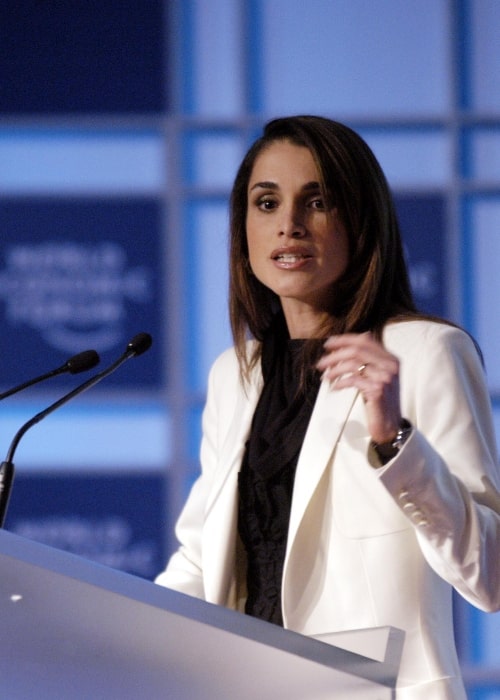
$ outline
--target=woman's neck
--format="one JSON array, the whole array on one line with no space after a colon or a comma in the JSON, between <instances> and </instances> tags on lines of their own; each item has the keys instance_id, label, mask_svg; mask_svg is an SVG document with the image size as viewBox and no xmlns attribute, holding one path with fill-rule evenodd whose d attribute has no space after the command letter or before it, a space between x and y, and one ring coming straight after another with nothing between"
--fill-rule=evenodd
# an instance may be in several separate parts
<instances>
[{"instance_id":1,"label":"woman's neck","mask_svg":"<svg viewBox=\"0 0 500 700\"><path fill-rule=\"evenodd\" d=\"M330 317L326 312L320 312L309 309L305 309L299 312L297 311L292 312L283 308L285 318L290 338L293 339L305 339L322 338L326 323Z\"/></svg>"}]
</instances>

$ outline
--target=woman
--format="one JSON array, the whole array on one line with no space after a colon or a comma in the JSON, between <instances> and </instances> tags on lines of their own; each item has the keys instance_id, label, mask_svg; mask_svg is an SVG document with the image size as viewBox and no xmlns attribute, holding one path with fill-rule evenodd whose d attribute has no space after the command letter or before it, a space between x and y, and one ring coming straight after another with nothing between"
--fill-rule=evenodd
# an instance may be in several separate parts
<instances>
[{"instance_id":1,"label":"woman","mask_svg":"<svg viewBox=\"0 0 500 700\"><path fill-rule=\"evenodd\" d=\"M174 589L254 615L310 636L388 624L406 631L396 697L458 700L465 697L453 641L452 587L478 608L492 611L500 608L500 518L499 477L489 401L478 350L467 334L453 325L418 314L412 300L395 213L385 177L367 144L349 128L321 117L274 119L247 154L236 177L231 199L230 312L235 347L218 358L210 374L201 452L202 473L195 484L177 525L180 547L156 581Z\"/></svg>"}]
</instances>

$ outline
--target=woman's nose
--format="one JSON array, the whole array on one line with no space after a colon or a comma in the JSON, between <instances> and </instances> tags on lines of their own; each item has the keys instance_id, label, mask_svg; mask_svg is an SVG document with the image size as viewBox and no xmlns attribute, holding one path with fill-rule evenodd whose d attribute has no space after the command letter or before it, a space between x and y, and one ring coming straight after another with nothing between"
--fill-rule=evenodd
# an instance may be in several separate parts
<instances>
[{"instance_id":1,"label":"woman's nose","mask_svg":"<svg viewBox=\"0 0 500 700\"><path fill-rule=\"evenodd\" d=\"M279 223L279 236L283 235L292 238L299 238L305 235L306 229L301 212L295 207L283 210L281 219Z\"/></svg>"}]
</instances>

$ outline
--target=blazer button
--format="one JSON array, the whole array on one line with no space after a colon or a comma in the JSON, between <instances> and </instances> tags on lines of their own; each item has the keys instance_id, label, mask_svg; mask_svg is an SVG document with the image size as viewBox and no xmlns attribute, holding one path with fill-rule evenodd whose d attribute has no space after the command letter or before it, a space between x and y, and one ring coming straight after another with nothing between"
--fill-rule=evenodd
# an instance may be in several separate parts
<instances>
[{"instance_id":1,"label":"blazer button","mask_svg":"<svg viewBox=\"0 0 500 700\"><path fill-rule=\"evenodd\" d=\"M421 510L415 509L415 510L412 514L412 518L415 522L415 524L420 526L421 525L427 524L427 521L422 512Z\"/></svg>"}]
</instances>

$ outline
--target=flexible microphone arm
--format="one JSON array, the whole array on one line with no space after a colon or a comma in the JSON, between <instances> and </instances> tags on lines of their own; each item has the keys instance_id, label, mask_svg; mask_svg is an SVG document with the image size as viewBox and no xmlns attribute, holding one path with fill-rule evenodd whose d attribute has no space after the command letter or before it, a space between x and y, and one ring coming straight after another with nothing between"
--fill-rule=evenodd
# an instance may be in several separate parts
<instances>
[{"instance_id":1,"label":"flexible microphone arm","mask_svg":"<svg viewBox=\"0 0 500 700\"><path fill-rule=\"evenodd\" d=\"M151 346L152 340L150 335L146 333L140 333L129 342L125 351L114 363L68 393L45 409L40 412L22 426L16 434L11 444L5 462L11 462L14 456L15 451L23 435L33 426L50 414L79 394L90 388L116 370L119 366L132 357L139 355L146 351Z\"/></svg>"},{"instance_id":2,"label":"flexible microphone arm","mask_svg":"<svg viewBox=\"0 0 500 700\"><path fill-rule=\"evenodd\" d=\"M86 381L37 414L20 428L13 439L5 460L0 466L0 526L2 528L6 513L14 476L14 469L13 458L18 445L21 439L30 428L76 396L90 388L113 372L122 364L129 359L145 352L151 347L152 339L148 333L140 333L130 340L124 353L108 367Z\"/></svg>"},{"instance_id":3,"label":"flexible microphone arm","mask_svg":"<svg viewBox=\"0 0 500 700\"><path fill-rule=\"evenodd\" d=\"M100 360L98 353L94 350L86 350L68 359L64 364L57 368L39 376L33 379L28 380L19 385L8 390L0 394L0 401L29 387L52 377L68 372L74 374L89 370L96 366Z\"/></svg>"}]
</instances>

